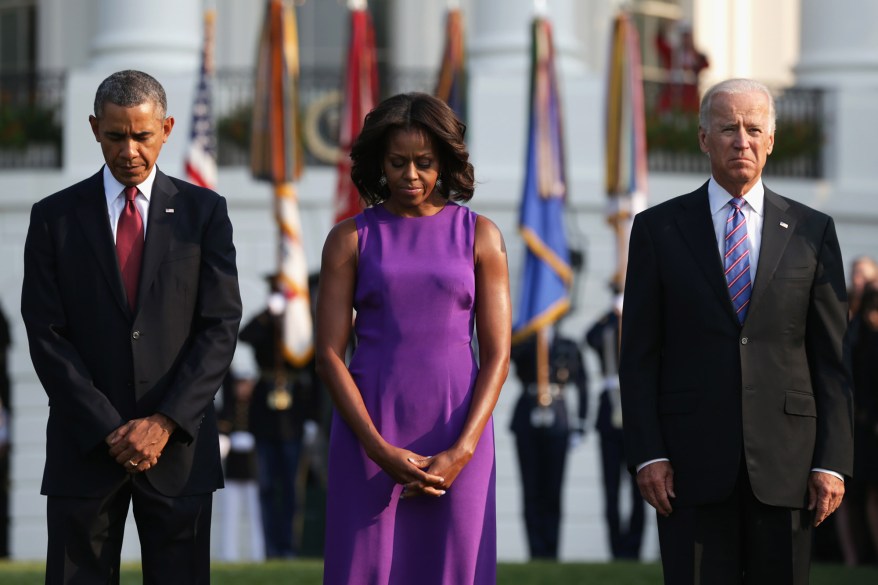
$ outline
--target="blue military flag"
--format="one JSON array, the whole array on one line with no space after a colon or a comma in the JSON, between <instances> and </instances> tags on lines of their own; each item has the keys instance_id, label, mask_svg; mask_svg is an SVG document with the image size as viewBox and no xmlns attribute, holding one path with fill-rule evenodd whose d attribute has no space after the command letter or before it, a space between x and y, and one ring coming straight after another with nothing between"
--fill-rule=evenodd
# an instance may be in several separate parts
<instances>
[{"instance_id":1,"label":"blue military flag","mask_svg":"<svg viewBox=\"0 0 878 585\"><path fill-rule=\"evenodd\" d=\"M533 20L529 131L527 151L525 183L520 211L519 229L526 246L526 254L517 317L513 330L513 342L519 342L556 321L569 310L572 275L563 219L566 197L566 185L560 100L554 62L551 25L546 19L538 16Z\"/></svg>"}]
</instances>

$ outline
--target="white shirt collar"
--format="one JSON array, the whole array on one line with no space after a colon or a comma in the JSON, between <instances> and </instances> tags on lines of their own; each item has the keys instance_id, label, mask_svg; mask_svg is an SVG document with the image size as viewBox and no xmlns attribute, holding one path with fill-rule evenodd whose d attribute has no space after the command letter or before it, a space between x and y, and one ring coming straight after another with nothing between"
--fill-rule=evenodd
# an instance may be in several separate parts
<instances>
[{"instance_id":1,"label":"white shirt collar","mask_svg":"<svg viewBox=\"0 0 878 585\"><path fill-rule=\"evenodd\" d=\"M125 187L112 174L106 164L103 167L103 181L106 199L109 206L121 194ZM136 186L149 203L152 189L156 176L157 166L153 165L151 172L144 182Z\"/></svg>"},{"instance_id":2,"label":"white shirt collar","mask_svg":"<svg viewBox=\"0 0 878 585\"><path fill-rule=\"evenodd\" d=\"M726 205L732 196L722 187L721 187L711 175L708 185L708 195L711 215L717 213L722 207ZM763 216L764 204L764 186L760 178L744 196L745 201L757 215Z\"/></svg>"}]
</instances>

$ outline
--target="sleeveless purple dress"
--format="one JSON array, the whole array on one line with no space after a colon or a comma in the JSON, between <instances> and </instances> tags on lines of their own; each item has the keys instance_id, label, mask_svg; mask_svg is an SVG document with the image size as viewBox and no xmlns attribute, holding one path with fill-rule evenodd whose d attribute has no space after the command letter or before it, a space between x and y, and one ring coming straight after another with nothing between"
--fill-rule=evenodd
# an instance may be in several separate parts
<instances>
[{"instance_id":1,"label":"sleeveless purple dress","mask_svg":"<svg viewBox=\"0 0 878 585\"><path fill-rule=\"evenodd\" d=\"M450 202L434 216L411 218L396 216L378 205L356 216L359 258L355 298L357 347L348 366L377 429L388 442L428 457L450 447L459 435L469 411L477 366L472 349L475 284L473 253L476 215L467 208ZM496 581L496 525L494 440L492 420L486 426L474 455L444 496L399 499L402 488L369 459L346 422L335 412L332 423L329 452L324 585L493 585Z\"/></svg>"}]
</instances>

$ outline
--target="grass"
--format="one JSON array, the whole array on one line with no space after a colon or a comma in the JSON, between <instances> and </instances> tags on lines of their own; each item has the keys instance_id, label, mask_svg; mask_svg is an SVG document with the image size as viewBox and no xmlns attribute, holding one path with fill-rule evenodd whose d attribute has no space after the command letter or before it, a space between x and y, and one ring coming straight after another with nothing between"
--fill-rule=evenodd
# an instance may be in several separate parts
<instances>
[{"instance_id":1,"label":"grass","mask_svg":"<svg viewBox=\"0 0 878 585\"><path fill-rule=\"evenodd\" d=\"M501 563L498 568L498 585L593 585L597 583L611 585L662 585L661 567L654 563L561 563L531 562L527 563ZM298 585L322 585L322 561L310 559L284 562L276 561L257 564L214 564L211 581L215 585L275 585L279 583L294 583ZM875 585L878 581L878 567L849 569L838 565L814 565L812 571L811 585ZM0 563L0 582L4 585L38 585L43 583L43 563L5 561ZM138 564L127 564L123 566L121 585L135 585L141 583L140 568Z\"/></svg>"}]
</instances>

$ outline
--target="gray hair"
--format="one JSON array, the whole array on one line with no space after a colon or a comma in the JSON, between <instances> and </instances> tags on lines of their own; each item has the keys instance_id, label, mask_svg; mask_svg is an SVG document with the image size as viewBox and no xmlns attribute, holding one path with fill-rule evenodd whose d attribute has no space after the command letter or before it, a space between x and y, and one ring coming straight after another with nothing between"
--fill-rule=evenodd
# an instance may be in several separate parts
<instances>
[{"instance_id":1,"label":"gray hair","mask_svg":"<svg viewBox=\"0 0 878 585\"><path fill-rule=\"evenodd\" d=\"M699 113L699 124L701 128L707 130L709 125L710 110L713 97L718 94L727 94L731 95L758 92L764 94L768 99L769 107L768 111L770 124L769 132L774 133L776 124L776 113L774 99L768 87L761 83L750 79L738 78L736 79L731 79L720 82L708 89L702 98Z\"/></svg>"},{"instance_id":2,"label":"gray hair","mask_svg":"<svg viewBox=\"0 0 878 585\"><path fill-rule=\"evenodd\" d=\"M156 79L145 73L135 70L125 70L114 73L101 82L96 92L94 104L94 116L101 119L105 103L110 103L123 107L133 107L149 102L156 106L156 114L160 119L164 119L167 111L167 100L164 88Z\"/></svg>"}]
</instances>

